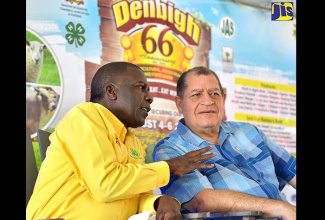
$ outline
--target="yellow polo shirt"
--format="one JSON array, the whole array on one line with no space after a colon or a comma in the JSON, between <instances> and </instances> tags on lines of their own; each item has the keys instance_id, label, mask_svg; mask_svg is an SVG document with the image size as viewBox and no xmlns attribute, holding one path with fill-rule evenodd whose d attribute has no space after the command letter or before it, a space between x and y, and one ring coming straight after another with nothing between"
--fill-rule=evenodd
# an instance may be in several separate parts
<instances>
[{"instance_id":1,"label":"yellow polo shirt","mask_svg":"<svg viewBox=\"0 0 325 220\"><path fill-rule=\"evenodd\" d=\"M26 219L57 218L63 218L67 220L113 220L117 219L126 220L132 215L149 210L154 211L153 203L160 195L151 194L153 189L166 185L169 181L170 173L168 164L164 161L145 164L145 148L138 138L119 121L110 111L100 104L86 102L75 106L57 123L55 131L50 136L51 145L47 148L46 159L43 161L33 193L26 209Z\"/></svg>"}]
</instances>

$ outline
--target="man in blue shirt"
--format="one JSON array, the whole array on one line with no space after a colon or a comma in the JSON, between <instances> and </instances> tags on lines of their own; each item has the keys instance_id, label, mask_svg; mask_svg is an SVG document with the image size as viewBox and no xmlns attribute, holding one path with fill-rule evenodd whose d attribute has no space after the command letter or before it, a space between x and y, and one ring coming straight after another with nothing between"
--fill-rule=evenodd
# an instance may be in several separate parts
<instances>
[{"instance_id":1,"label":"man in blue shirt","mask_svg":"<svg viewBox=\"0 0 325 220\"><path fill-rule=\"evenodd\" d=\"M179 122L176 130L172 132L157 143L153 152L153 161L159 161L181 156L190 151L199 149L210 145L214 146L213 151L218 154L206 162L215 164L214 168L197 169L179 177L172 174L168 185L161 188L163 194L174 196L181 202L183 208L191 212L225 212L251 210L263 212L262 218L279 218L290 220L296 220L296 207L287 202L281 195L281 191L287 183L296 189L296 159L282 147L279 146L254 125L244 122L234 122L222 120L225 112L225 96L218 76L211 70L205 67L194 67L181 75L177 83L177 94L175 101L178 110L184 117Z\"/></svg>"}]
</instances>

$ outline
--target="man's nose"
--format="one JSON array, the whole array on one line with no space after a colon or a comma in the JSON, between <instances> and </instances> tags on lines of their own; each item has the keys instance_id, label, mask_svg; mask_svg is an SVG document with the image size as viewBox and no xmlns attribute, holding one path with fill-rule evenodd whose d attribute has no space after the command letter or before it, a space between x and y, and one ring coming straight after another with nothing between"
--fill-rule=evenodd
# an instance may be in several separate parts
<instances>
[{"instance_id":1,"label":"man's nose","mask_svg":"<svg viewBox=\"0 0 325 220\"><path fill-rule=\"evenodd\" d=\"M145 100L149 102L151 104L153 101L153 96L149 93L151 92L147 92L146 97L145 95Z\"/></svg>"},{"instance_id":2,"label":"man's nose","mask_svg":"<svg viewBox=\"0 0 325 220\"><path fill-rule=\"evenodd\" d=\"M201 104L204 105L211 105L215 103L213 99L207 94L206 94L202 96L202 100Z\"/></svg>"},{"instance_id":3,"label":"man's nose","mask_svg":"<svg viewBox=\"0 0 325 220\"><path fill-rule=\"evenodd\" d=\"M216 103L212 100L207 100L205 101L204 101L200 104L205 105L211 105Z\"/></svg>"}]
</instances>

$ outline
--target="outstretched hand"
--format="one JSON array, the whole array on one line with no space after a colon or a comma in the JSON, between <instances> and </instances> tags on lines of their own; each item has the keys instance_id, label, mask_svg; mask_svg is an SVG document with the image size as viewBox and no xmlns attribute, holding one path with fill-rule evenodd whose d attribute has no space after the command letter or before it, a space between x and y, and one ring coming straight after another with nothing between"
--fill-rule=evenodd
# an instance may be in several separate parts
<instances>
[{"instance_id":1,"label":"outstretched hand","mask_svg":"<svg viewBox=\"0 0 325 220\"><path fill-rule=\"evenodd\" d=\"M168 164L170 169L170 173L177 176L181 177L184 174L196 169L206 168L210 168L214 167L214 164L210 164L200 163L203 161L211 158L215 156L217 154L214 152L215 153L203 154L213 149L213 146L209 146L204 148L197 150L189 152L181 156L177 157L167 160L166 161Z\"/></svg>"}]
</instances>

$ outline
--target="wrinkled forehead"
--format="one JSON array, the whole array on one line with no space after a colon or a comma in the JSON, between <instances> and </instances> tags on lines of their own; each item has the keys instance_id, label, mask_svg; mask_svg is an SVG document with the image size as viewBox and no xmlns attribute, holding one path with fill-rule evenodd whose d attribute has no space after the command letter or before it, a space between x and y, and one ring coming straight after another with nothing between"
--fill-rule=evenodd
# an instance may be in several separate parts
<instances>
[{"instance_id":1,"label":"wrinkled forehead","mask_svg":"<svg viewBox=\"0 0 325 220\"><path fill-rule=\"evenodd\" d=\"M187 86L186 91L190 90L190 91L195 89L198 90L217 90L221 91L218 81L216 77L213 73L205 74L198 74L194 72L188 75L186 81Z\"/></svg>"}]
</instances>

